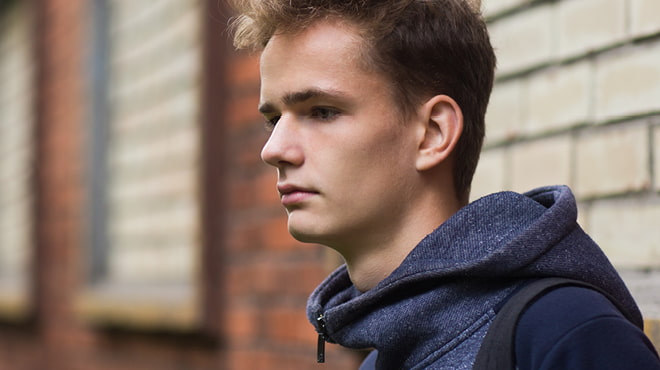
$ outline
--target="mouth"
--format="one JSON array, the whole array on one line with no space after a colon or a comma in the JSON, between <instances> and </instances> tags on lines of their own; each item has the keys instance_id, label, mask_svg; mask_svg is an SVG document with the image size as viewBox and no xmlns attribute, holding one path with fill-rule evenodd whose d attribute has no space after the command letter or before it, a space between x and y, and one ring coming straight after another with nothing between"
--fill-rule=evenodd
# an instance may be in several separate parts
<instances>
[{"instance_id":1,"label":"mouth","mask_svg":"<svg viewBox=\"0 0 660 370\"><path fill-rule=\"evenodd\" d=\"M282 204L286 207L301 203L309 198L319 194L316 190L311 189L290 184L283 184L277 186L278 191L280 195Z\"/></svg>"}]
</instances>

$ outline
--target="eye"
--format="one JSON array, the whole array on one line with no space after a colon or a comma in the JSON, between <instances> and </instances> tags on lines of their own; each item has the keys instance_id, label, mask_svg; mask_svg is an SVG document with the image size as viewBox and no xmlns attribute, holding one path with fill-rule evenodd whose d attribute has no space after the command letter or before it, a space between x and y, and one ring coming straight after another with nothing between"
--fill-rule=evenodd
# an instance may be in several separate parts
<instances>
[{"instance_id":1,"label":"eye","mask_svg":"<svg viewBox=\"0 0 660 370\"><path fill-rule=\"evenodd\" d=\"M265 121L265 127L267 131L272 131L274 127L275 127L281 116L266 116L264 117Z\"/></svg>"},{"instance_id":2,"label":"eye","mask_svg":"<svg viewBox=\"0 0 660 370\"><path fill-rule=\"evenodd\" d=\"M339 110L333 108L323 107L315 107L311 109L311 117L318 119L322 121L330 121L336 118L340 114Z\"/></svg>"}]
</instances>

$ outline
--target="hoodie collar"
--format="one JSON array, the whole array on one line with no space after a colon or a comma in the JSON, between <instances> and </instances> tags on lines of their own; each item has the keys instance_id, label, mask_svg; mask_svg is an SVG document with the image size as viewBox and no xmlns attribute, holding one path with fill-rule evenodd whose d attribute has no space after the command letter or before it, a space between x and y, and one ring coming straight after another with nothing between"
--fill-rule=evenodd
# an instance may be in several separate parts
<instances>
[{"instance_id":1,"label":"hoodie collar","mask_svg":"<svg viewBox=\"0 0 660 370\"><path fill-rule=\"evenodd\" d=\"M641 321L641 315L622 281L603 253L576 223L577 213L575 198L566 186L539 188L523 195L511 192L496 193L478 200L463 208L421 241L394 272L371 290L361 293L352 285L345 266L341 267L329 276L312 294L308 302L308 317L319 333L324 333L327 340L352 348L377 348L382 353L397 353L408 357L416 349L446 345L482 320L489 308L497 304L519 283L527 279L551 276L565 277L585 281L600 287L618 299ZM424 352L413 355L417 361L425 357ZM317 319L323 315L322 328Z\"/></svg>"}]
</instances>

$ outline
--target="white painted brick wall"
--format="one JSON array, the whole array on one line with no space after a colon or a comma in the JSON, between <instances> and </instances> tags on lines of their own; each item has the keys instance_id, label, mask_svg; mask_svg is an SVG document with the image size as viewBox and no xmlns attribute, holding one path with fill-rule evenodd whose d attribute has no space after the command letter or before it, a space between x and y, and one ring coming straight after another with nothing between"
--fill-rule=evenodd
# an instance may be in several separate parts
<instances>
[{"instance_id":1,"label":"white painted brick wall","mask_svg":"<svg viewBox=\"0 0 660 370\"><path fill-rule=\"evenodd\" d=\"M482 153L475 175L470 195L472 200L474 200L491 193L501 191L507 188L507 178L508 172L506 166L506 151L503 149L494 149Z\"/></svg>"},{"instance_id":2,"label":"white painted brick wall","mask_svg":"<svg viewBox=\"0 0 660 370\"><path fill-rule=\"evenodd\" d=\"M559 55L563 58L599 49L624 40L626 36L626 0L580 0L576 1L560 1L558 8L558 21Z\"/></svg>"},{"instance_id":3,"label":"white painted brick wall","mask_svg":"<svg viewBox=\"0 0 660 370\"><path fill-rule=\"evenodd\" d=\"M488 145L516 137L522 130L522 109L525 103L523 101L524 97L521 83L517 80L513 80L505 83L497 84L493 89L486 116L486 143Z\"/></svg>"},{"instance_id":4,"label":"white painted brick wall","mask_svg":"<svg viewBox=\"0 0 660 370\"><path fill-rule=\"evenodd\" d=\"M4 13L0 14L0 286L8 287L2 283L18 284L27 280L29 252L33 246L31 241L32 199L30 188L34 144L32 140L33 132L32 96L31 91L33 79L34 67L31 51L30 20L27 5L20 2L5 9Z\"/></svg>"},{"instance_id":5,"label":"white painted brick wall","mask_svg":"<svg viewBox=\"0 0 660 370\"><path fill-rule=\"evenodd\" d=\"M596 197L642 190L648 188L650 184L649 161L648 129L645 125L635 124L611 129L586 132L578 138L576 146L576 179L575 190L580 197Z\"/></svg>"},{"instance_id":6,"label":"white painted brick wall","mask_svg":"<svg viewBox=\"0 0 660 370\"><path fill-rule=\"evenodd\" d=\"M591 208L589 214L589 231L592 237L603 249L614 262L617 267L624 268L657 268L660 264L660 250L658 246L660 239L660 228L658 224L660 217L660 202L620 201L612 201L604 200L595 203Z\"/></svg>"},{"instance_id":7,"label":"white painted brick wall","mask_svg":"<svg viewBox=\"0 0 660 370\"><path fill-rule=\"evenodd\" d=\"M489 26L499 60L499 70L487 117L487 144L473 184L473 198L502 188L523 191L538 185L567 182L575 192L580 206L579 221L605 249L615 265L630 269L649 268L657 271L652 276L660 277L660 205L660 46L660 0L558 0L552 1L484 0L484 11L491 19ZM637 296L644 302L659 302L647 312L660 312L660 300ZM639 295L660 290L660 281L656 281L657 289L641 289Z\"/></svg>"},{"instance_id":8,"label":"white painted brick wall","mask_svg":"<svg viewBox=\"0 0 660 370\"><path fill-rule=\"evenodd\" d=\"M123 0L114 0L110 3L112 11L111 21L110 106L113 119L110 123L111 135L109 150L110 179L109 184L109 279L116 282L155 283L190 282L194 275L199 243L200 221L199 173L200 167L199 95L202 51L200 33L202 10L198 0L166 0L155 2L139 2Z\"/></svg>"},{"instance_id":9,"label":"white painted brick wall","mask_svg":"<svg viewBox=\"0 0 660 370\"><path fill-rule=\"evenodd\" d=\"M660 317L660 295L657 294L658 290L658 284L660 281L660 271L651 267L652 268L639 270L619 268L619 272L637 303L644 318L656 320Z\"/></svg>"},{"instance_id":10,"label":"white painted brick wall","mask_svg":"<svg viewBox=\"0 0 660 370\"><path fill-rule=\"evenodd\" d=\"M569 128L576 124L586 122L591 118L592 96L592 65L589 61L572 64L561 68L553 68L539 72L533 76L527 81L528 87L528 114L525 126L526 133L535 135Z\"/></svg>"},{"instance_id":11,"label":"white painted brick wall","mask_svg":"<svg viewBox=\"0 0 660 370\"><path fill-rule=\"evenodd\" d=\"M554 18L554 6L551 4L535 7L526 12L517 14L497 21L490 26L491 41L496 50L498 58L498 75L504 75L543 64L556 58L556 34Z\"/></svg>"},{"instance_id":12,"label":"white painted brick wall","mask_svg":"<svg viewBox=\"0 0 660 370\"><path fill-rule=\"evenodd\" d=\"M531 0L482 0L482 10L483 14L487 17L496 15L499 13L513 9L521 5L531 2Z\"/></svg>"},{"instance_id":13,"label":"white painted brick wall","mask_svg":"<svg viewBox=\"0 0 660 370\"><path fill-rule=\"evenodd\" d=\"M653 169L655 189L656 191L660 192L660 126L656 125L653 131L653 162L654 166Z\"/></svg>"},{"instance_id":14,"label":"white painted brick wall","mask_svg":"<svg viewBox=\"0 0 660 370\"><path fill-rule=\"evenodd\" d=\"M562 185L570 183L571 171L571 138L568 134L541 140L522 143L512 148L511 161L512 161L511 178L511 189L520 192L524 192L540 186L549 185Z\"/></svg>"},{"instance_id":15,"label":"white painted brick wall","mask_svg":"<svg viewBox=\"0 0 660 370\"><path fill-rule=\"evenodd\" d=\"M660 32L660 1L656 0L631 0L631 31L634 36L643 36L653 34Z\"/></svg>"},{"instance_id":16,"label":"white painted brick wall","mask_svg":"<svg viewBox=\"0 0 660 370\"><path fill-rule=\"evenodd\" d=\"M611 53L603 54L598 60L596 66L595 107L597 119L603 120L660 111L660 41L633 47L626 47Z\"/></svg>"}]
</instances>

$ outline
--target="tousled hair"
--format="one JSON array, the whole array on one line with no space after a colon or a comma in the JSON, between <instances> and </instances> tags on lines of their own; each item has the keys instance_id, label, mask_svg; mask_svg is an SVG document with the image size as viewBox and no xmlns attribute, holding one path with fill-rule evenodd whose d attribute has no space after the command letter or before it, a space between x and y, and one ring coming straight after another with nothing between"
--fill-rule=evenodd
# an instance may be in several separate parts
<instances>
[{"instance_id":1,"label":"tousled hair","mask_svg":"<svg viewBox=\"0 0 660 370\"><path fill-rule=\"evenodd\" d=\"M485 114L493 83L496 60L485 23L480 13L478 0L232 0L239 15L233 20L234 44L238 49L262 50L275 33L294 33L305 29L315 22L330 19L340 20L356 26L365 43L364 64L382 74L390 83L394 99L403 115L412 115L425 99L441 94L451 96L462 109L464 120L463 132L454 152L453 171L455 189L459 200L467 201L472 180L478 161L485 134Z\"/></svg>"}]
</instances>

